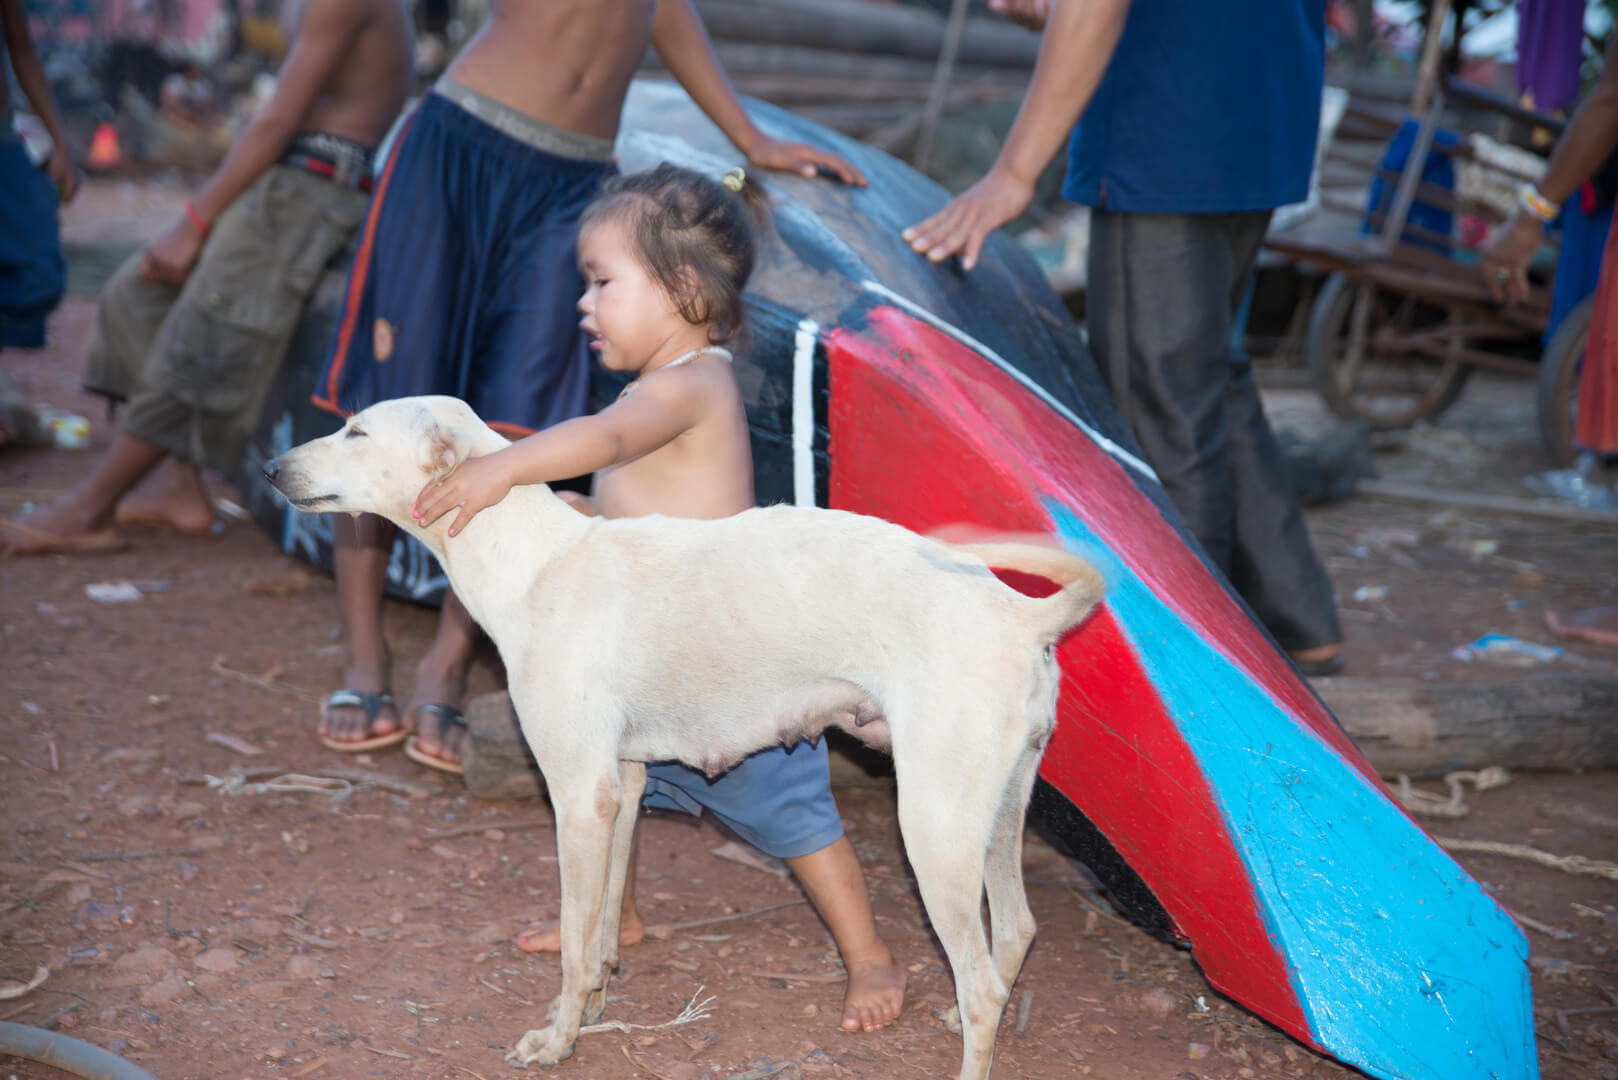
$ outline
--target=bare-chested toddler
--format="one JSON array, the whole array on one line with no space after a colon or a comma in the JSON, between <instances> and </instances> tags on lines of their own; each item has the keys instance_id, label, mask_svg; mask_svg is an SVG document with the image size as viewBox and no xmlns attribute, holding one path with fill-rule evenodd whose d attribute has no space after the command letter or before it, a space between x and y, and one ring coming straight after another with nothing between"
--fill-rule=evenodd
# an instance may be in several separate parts
<instances>
[{"instance_id":1,"label":"bare-chested toddler","mask_svg":"<svg viewBox=\"0 0 1618 1080\"><path fill-rule=\"evenodd\" d=\"M554 425L493 454L468 460L443 481L424 488L416 503L417 520L424 526L454 511L449 537L519 484L546 483L594 473L592 497L572 496L576 509L610 518L657 514L714 520L754 506L750 433L727 345L739 339L745 322L741 294L753 268L765 203L762 187L738 169L720 180L665 164L649 172L613 178L582 218L576 252L587 289L578 304L582 325L602 366L636 375L614 404L598 413ZM862 873L831 793L824 742L762 751L713 781L680 763L649 764L645 805L697 813L705 808L754 846L786 861L825 920L840 951L849 978L842 1027L873 1031L897 1018L902 1005L906 974L878 935ZM621 922L621 944L632 945L643 938L646 926L635 904L632 861ZM550 922L519 937L519 946L529 951L558 951L558 928Z\"/></svg>"}]
</instances>

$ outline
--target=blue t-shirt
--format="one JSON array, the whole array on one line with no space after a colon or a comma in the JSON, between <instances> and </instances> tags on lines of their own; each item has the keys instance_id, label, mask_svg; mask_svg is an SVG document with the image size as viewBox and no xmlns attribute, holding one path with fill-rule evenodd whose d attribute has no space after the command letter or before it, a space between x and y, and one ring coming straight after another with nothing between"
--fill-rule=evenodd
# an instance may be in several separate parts
<instances>
[{"instance_id":1,"label":"blue t-shirt","mask_svg":"<svg viewBox=\"0 0 1618 1080\"><path fill-rule=\"evenodd\" d=\"M1305 199L1313 161L1323 82L1325 0L1134 0L1112 61L1071 138L1064 196L1073 202L1125 212L1197 213L1270 209Z\"/></svg>"}]
</instances>

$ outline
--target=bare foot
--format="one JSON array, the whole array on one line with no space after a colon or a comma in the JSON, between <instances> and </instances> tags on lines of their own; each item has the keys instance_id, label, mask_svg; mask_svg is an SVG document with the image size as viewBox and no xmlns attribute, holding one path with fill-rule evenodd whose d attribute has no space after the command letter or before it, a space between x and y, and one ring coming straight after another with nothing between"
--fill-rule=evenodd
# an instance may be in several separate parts
<instances>
[{"instance_id":1,"label":"bare foot","mask_svg":"<svg viewBox=\"0 0 1618 1080\"><path fill-rule=\"evenodd\" d=\"M519 935L516 940L517 948L529 952L560 952L560 920L547 920ZM619 940L621 947L633 946L644 940L646 927L639 913L626 910L621 917Z\"/></svg>"},{"instance_id":2,"label":"bare foot","mask_svg":"<svg viewBox=\"0 0 1618 1080\"><path fill-rule=\"evenodd\" d=\"M848 1031L874 1031L897 1019L901 1012L907 980L905 969L888 954L887 960L848 968L848 983L841 1026Z\"/></svg>"},{"instance_id":3,"label":"bare foot","mask_svg":"<svg viewBox=\"0 0 1618 1080\"><path fill-rule=\"evenodd\" d=\"M0 554L15 556L79 552L112 551L127 545L111 527L111 521L104 516L85 513L71 499L63 499L0 525Z\"/></svg>"},{"instance_id":4,"label":"bare foot","mask_svg":"<svg viewBox=\"0 0 1618 1080\"><path fill-rule=\"evenodd\" d=\"M1564 615L1546 611L1544 618L1545 624L1552 633L1565 639L1580 640L1611 647L1618 647L1618 606L1607 606L1581 610Z\"/></svg>"},{"instance_id":5,"label":"bare foot","mask_svg":"<svg viewBox=\"0 0 1618 1080\"><path fill-rule=\"evenodd\" d=\"M124 525L166 528L187 535L215 535L222 530L222 523L216 518L212 505L206 501L197 499L193 494L174 490L156 492L143 490L133 493L118 503L115 514L118 524Z\"/></svg>"}]
</instances>

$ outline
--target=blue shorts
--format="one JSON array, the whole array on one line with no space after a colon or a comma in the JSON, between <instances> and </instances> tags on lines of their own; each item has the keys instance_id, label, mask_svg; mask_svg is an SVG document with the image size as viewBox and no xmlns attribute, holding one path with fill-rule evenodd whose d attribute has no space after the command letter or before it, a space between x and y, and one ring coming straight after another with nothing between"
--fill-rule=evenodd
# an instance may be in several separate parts
<instances>
[{"instance_id":1,"label":"blue shorts","mask_svg":"<svg viewBox=\"0 0 1618 1080\"><path fill-rule=\"evenodd\" d=\"M510 435L521 435L582 414L589 408L590 356L575 307L585 287L576 265L575 244L579 217L612 173L611 142L556 130L461 86L440 83L406 121L377 181L360 239L331 353L312 398L318 406L344 416L384 399L440 393L465 399L486 422Z\"/></svg>"},{"instance_id":2,"label":"blue shorts","mask_svg":"<svg viewBox=\"0 0 1618 1080\"><path fill-rule=\"evenodd\" d=\"M57 305L66 287L66 268L59 237L57 211L58 195L48 175L30 161L21 139L8 132L0 133L0 226L0 347L36 348L45 346L45 318ZM10 115L0 111L0 120L9 125Z\"/></svg>"},{"instance_id":3,"label":"blue shorts","mask_svg":"<svg viewBox=\"0 0 1618 1080\"><path fill-rule=\"evenodd\" d=\"M653 808L679 810L699 815L704 808L753 846L776 858L791 858L816 852L843 836L841 818L830 788L828 755L824 739L816 745L801 742L790 750L779 746L755 753L711 782L703 773L674 761L647 765L647 789L642 805Z\"/></svg>"}]
</instances>

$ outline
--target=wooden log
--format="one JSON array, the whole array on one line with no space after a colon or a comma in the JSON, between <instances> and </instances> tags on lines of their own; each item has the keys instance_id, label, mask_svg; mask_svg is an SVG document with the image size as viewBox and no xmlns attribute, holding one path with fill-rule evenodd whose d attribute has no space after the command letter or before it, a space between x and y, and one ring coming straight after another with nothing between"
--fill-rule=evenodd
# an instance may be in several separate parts
<instances>
[{"instance_id":1,"label":"wooden log","mask_svg":"<svg viewBox=\"0 0 1618 1080\"><path fill-rule=\"evenodd\" d=\"M712 38L767 44L797 45L869 54L886 54L935 60L943 48L946 19L934 12L898 5L877 5L854 0L816 0L812 3L795 3L790 0L696 0L695 6ZM968 19L962 35L960 58L962 62L1031 68L1037 56L1040 37L998 17Z\"/></svg>"},{"instance_id":2,"label":"wooden log","mask_svg":"<svg viewBox=\"0 0 1618 1080\"><path fill-rule=\"evenodd\" d=\"M1315 680L1314 687L1373 766L1381 774L1437 775L1452 770L1499 765L1509 768L1568 769L1618 766L1618 676L1546 673L1489 684L1439 684L1410 680L1340 677Z\"/></svg>"},{"instance_id":3,"label":"wooden log","mask_svg":"<svg viewBox=\"0 0 1618 1080\"><path fill-rule=\"evenodd\" d=\"M490 799L519 799L538 798L546 794L543 778L530 754L507 693L503 691L479 695L470 701L465 712L468 728L462 747L462 763L467 790L474 796Z\"/></svg>"}]
</instances>

